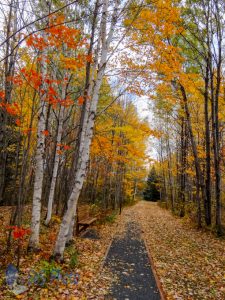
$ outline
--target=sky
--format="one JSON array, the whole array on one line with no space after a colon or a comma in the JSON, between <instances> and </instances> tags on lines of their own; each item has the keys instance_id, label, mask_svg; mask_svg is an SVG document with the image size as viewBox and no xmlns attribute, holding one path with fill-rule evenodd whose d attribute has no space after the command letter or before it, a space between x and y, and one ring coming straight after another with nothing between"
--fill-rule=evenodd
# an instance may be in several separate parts
<instances>
[{"instance_id":1,"label":"sky","mask_svg":"<svg viewBox=\"0 0 225 300\"><path fill-rule=\"evenodd\" d=\"M151 107L151 100L149 97L145 96L136 96L134 102L135 105L137 109L139 116L143 119L147 117L150 128L153 128L153 121L154 123L153 113ZM156 150L154 146L155 140L156 142L155 138L150 137L148 141L147 150L147 155L154 159L157 159L157 154Z\"/></svg>"}]
</instances>

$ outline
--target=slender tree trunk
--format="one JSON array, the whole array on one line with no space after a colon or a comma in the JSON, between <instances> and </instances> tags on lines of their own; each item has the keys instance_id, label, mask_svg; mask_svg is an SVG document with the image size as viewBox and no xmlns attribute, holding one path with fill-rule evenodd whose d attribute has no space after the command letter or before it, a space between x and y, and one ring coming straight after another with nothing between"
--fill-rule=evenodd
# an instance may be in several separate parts
<instances>
[{"instance_id":1,"label":"slender tree trunk","mask_svg":"<svg viewBox=\"0 0 225 300\"><path fill-rule=\"evenodd\" d=\"M201 206L200 189L202 193L202 197L204 198L204 182L200 164L198 156L197 147L192 127L190 114L188 104L188 102L185 89L181 84L180 87L184 103L184 109L186 116L187 124L189 132L192 149L194 157L195 166L196 174L196 193L197 209L197 213L198 227L201 228L202 226L202 215Z\"/></svg>"},{"instance_id":2,"label":"slender tree trunk","mask_svg":"<svg viewBox=\"0 0 225 300\"><path fill-rule=\"evenodd\" d=\"M204 203L205 215L205 221L206 225L211 225L211 162L210 141L210 136L209 115L209 107L208 109L209 96L208 98L209 93L208 88L209 90L209 69L208 60L207 62L206 72L205 83L204 106L205 124L205 132L206 152L206 178L205 183L206 195Z\"/></svg>"},{"instance_id":3,"label":"slender tree trunk","mask_svg":"<svg viewBox=\"0 0 225 300\"><path fill-rule=\"evenodd\" d=\"M185 199L186 177L185 170L186 172L186 166L187 148L187 137L186 122L184 118L182 117L181 123L182 121L181 128L181 156L180 161L181 165L180 170L180 193L181 204L180 211L180 217L184 217L185 215Z\"/></svg>"},{"instance_id":4,"label":"slender tree trunk","mask_svg":"<svg viewBox=\"0 0 225 300\"><path fill-rule=\"evenodd\" d=\"M220 144L219 121L219 99L221 83L222 59L222 29L220 9L218 4L218 0L214 0L215 6L216 24L217 44L218 52L218 56L216 62L216 84L214 101L212 101L212 109L213 115L212 120L213 126L212 130L213 138L214 160L215 175L216 179L215 183L216 205L216 229L219 236L222 232L221 215L221 176L220 161L221 163L220 154ZM213 71L211 74L211 79L213 79Z\"/></svg>"},{"instance_id":5,"label":"slender tree trunk","mask_svg":"<svg viewBox=\"0 0 225 300\"><path fill-rule=\"evenodd\" d=\"M74 227L77 215L76 217L76 214L73 214L72 220L70 225L69 228L68 234L66 242L66 245L68 245L72 242L74 234Z\"/></svg>"},{"instance_id":6,"label":"slender tree trunk","mask_svg":"<svg viewBox=\"0 0 225 300\"><path fill-rule=\"evenodd\" d=\"M17 13L15 0L11 0L9 7L8 18L6 26L6 38L7 42L6 43L5 54L6 58L4 62L4 82L5 96L2 100L6 103L11 103L12 92L13 86L13 81L7 79L14 76L16 56L16 52L17 51L13 50L16 42L16 35L11 39L8 38L12 33L17 31ZM7 132L8 130L7 128L9 124L11 119L7 113L4 109L0 109L0 204L3 200L6 182L6 173L8 152L7 148L9 144L11 136L11 132Z\"/></svg>"},{"instance_id":7,"label":"slender tree trunk","mask_svg":"<svg viewBox=\"0 0 225 300\"><path fill-rule=\"evenodd\" d=\"M43 184L44 168L45 143L45 135L43 134L45 129L47 109L46 96L47 90L45 80L47 73L47 65L46 61L47 55L47 49L44 49L42 53L41 70L42 80L43 80L42 84L41 89L45 91L45 94L41 95L40 104L40 109L38 119L37 143L37 146L35 158L36 166L34 183L33 202L32 211L31 232L31 236L29 242L29 249L34 249L32 250L38 249L39 245L40 217L41 217L41 201Z\"/></svg>"},{"instance_id":8,"label":"slender tree trunk","mask_svg":"<svg viewBox=\"0 0 225 300\"><path fill-rule=\"evenodd\" d=\"M160 142L160 162L162 166L161 165L162 170L163 184L162 198L161 200L166 202L166 206L168 209L168 204L167 189L166 180L166 176L163 164L163 142L161 137Z\"/></svg>"},{"instance_id":9,"label":"slender tree trunk","mask_svg":"<svg viewBox=\"0 0 225 300\"><path fill-rule=\"evenodd\" d=\"M171 153L169 137L166 137L166 143L167 159L168 171L169 187L170 193L171 209L173 213L175 208L174 197L174 185L172 171ZM168 134L168 127L167 129L167 136ZM168 118L167 120L167 126L168 124Z\"/></svg>"},{"instance_id":10,"label":"slender tree trunk","mask_svg":"<svg viewBox=\"0 0 225 300\"><path fill-rule=\"evenodd\" d=\"M62 138L63 127L64 115L65 107L63 106L61 106L58 118L58 123L57 134L55 151L54 162L53 171L50 189L49 197L48 201L48 205L47 216L45 221L45 225L48 225L51 219L52 215L53 204L54 200L55 190L57 178L58 171L60 160L60 146ZM66 95L66 87L63 87L62 95L62 99L65 99Z\"/></svg>"}]
</instances>

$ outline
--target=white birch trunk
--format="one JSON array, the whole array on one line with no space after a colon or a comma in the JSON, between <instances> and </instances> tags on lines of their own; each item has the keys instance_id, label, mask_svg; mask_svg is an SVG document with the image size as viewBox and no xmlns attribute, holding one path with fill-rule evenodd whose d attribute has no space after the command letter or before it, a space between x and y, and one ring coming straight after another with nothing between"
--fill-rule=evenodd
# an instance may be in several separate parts
<instances>
[{"instance_id":1,"label":"white birch trunk","mask_svg":"<svg viewBox=\"0 0 225 300\"><path fill-rule=\"evenodd\" d=\"M75 177L75 183L71 194L68 203L68 207L66 211L61 224L60 229L55 246L54 253L54 257L62 259L71 224L72 219L75 214L77 206L79 196L82 188L86 173L89 156L91 140L92 140L94 123L97 107L99 96L99 92L102 82L107 60L107 55L110 43L112 39L113 33L114 28L117 20L117 12L119 1L116 2L112 18L112 21L107 40L106 38L106 25L108 12L108 1L104 0L103 3L102 19L101 23L100 36L102 43L102 47L100 60L99 69L97 73L97 77L94 84L93 89L91 100L90 111L86 110L87 115L84 119L86 123L83 127L81 137L78 162Z\"/></svg>"},{"instance_id":2,"label":"white birch trunk","mask_svg":"<svg viewBox=\"0 0 225 300\"><path fill-rule=\"evenodd\" d=\"M48 204L47 216L45 221L45 225L48 225L51 219L52 215L52 213L54 198L56 184L58 171L60 160L60 155L59 150L60 152L60 146L62 138L63 126L64 117L65 107L61 105L59 115L59 120L57 134L56 145L56 149L54 161L53 171L50 189ZM63 87L62 95L62 99L65 99L65 87Z\"/></svg>"},{"instance_id":3,"label":"white birch trunk","mask_svg":"<svg viewBox=\"0 0 225 300\"><path fill-rule=\"evenodd\" d=\"M32 212L31 229L31 235L28 248L33 249L37 249L39 246L39 233L40 229L41 207L41 202L43 182L44 168L45 139L45 135L42 133L45 129L45 125L47 112L47 107L45 99L46 97L46 84L44 80L47 74L47 64L46 62L47 50L45 49L42 54L41 69L41 73L43 80L41 89L45 91L45 94L40 96L40 110L38 119L37 142L37 146L35 158L36 166L34 183L33 200Z\"/></svg>"},{"instance_id":4,"label":"white birch trunk","mask_svg":"<svg viewBox=\"0 0 225 300\"><path fill-rule=\"evenodd\" d=\"M67 237L66 244L69 244L73 239L74 231L74 227L76 218L76 214L74 214L72 218L71 223L69 226L68 236Z\"/></svg>"}]
</instances>

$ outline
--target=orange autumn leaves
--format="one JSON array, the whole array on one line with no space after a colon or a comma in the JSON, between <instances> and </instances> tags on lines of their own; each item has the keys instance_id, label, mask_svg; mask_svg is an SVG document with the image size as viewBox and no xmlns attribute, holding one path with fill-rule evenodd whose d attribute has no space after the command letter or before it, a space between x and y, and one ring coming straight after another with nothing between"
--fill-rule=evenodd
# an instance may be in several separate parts
<instances>
[{"instance_id":1,"label":"orange autumn leaves","mask_svg":"<svg viewBox=\"0 0 225 300\"><path fill-rule=\"evenodd\" d=\"M74 28L70 27L65 24L66 20L64 15L57 16L49 17L49 28L45 29L45 37L40 34L33 34L27 38L27 46L31 48L39 51L43 51L43 49L48 48L49 53L49 57L45 58L46 62L50 63L55 51L61 53L57 58L61 64L62 67L66 69L73 70L82 69L85 65L86 61L92 61L92 57L86 53L87 46L88 46L86 37L82 33L79 29ZM63 53L65 49L67 49L79 51L73 56L65 56Z\"/></svg>"},{"instance_id":2,"label":"orange autumn leaves","mask_svg":"<svg viewBox=\"0 0 225 300\"><path fill-rule=\"evenodd\" d=\"M140 69L140 61L139 53L145 53L149 58L145 63L147 69L152 71L150 72L144 72L143 77L148 84L149 80L154 81L156 85L161 80L169 82L178 78L183 71L184 58L179 47L173 44L172 42L179 34L183 34L184 32L180 9L173 1L155 0L151 7L144 7L134 22L132 18L125 20L125 26L132 26L133 30L131 30L130 37L132 41L131 51L136 52L132 57L137 56L138 59L133 59L133 68ZM156 74L159 74L157 80L155 80L157 76Z\"/></svg>"},{"instance_id":3,"label":"orange autumn leaves","mask_svg":"<svg viewBox=\"0 0 225 300\"><path fill-rule=\"evenodd\" d=\"M67 151L71 149L72 149L72 147L68 145L64 144L57 144L57 146L59 149L57 151L58 154L61 155L65 152L63 151Z\"/></svg>"},{"instance_id":4,"label":"orange autumn leaves","mask_svg":"<svg viewBox=\"0 0 225 300\"><path fill-rule=\"evenodd\" d=\"M124 192L127 198L132 196L135 181L140 188L146 176L146 169L145 165L148 159L146 151L146 142L153 132L149 127L148 123L139 117L135 107L132 103L127 100L126 104L121 101L120 103L115 103L108 109L107 114L99 117L95 126L95 134L92 141L91 150L90 169L96 170L98 174L98 189L100 190L104 189L105 181L107 177L113 182L118 179L118 172L125 172L122 181L124 185Z\"/></svg>"},{"instance_id":5,"label":"orange autumn leaves","mask_svg":"<svg viewBox=\"0 0 225 300\"><path fill-rule=\"evenodd\" d=\"M45 38L39 34L33 34L27 38L27 47L33 47L38 50L42 51L45 47L49 47L51 50L51 47L56 48L65 47L71 49L76 50L81 47L87 47L87 40L82 34L80 30L75 28L70 27L65 24L66 20L64 15L59 15L57 16L51 16L48 21L48 27L45 31Z\"/></svg>"},{"instance_id":6,"label":"orange autumn leaves","mask_svg":"<svg viewBox=\"0 0 225 300\"><path fill-rule=\"evenodd\" d=\"M71 149L72 149L72 147L66 144L61 143L57 143L56 145L57 149L56 152L60 155L61 155L65 152L63 151L67 151ZM40 133L42 134L46 137L48 142L51 142L51 135L49 131L48 130L44 130Z\"/></svg>"},{"instance_id":7,"label":"orange autumn leaves","mask_svg":"<svg viewBox=\"0 0 225 300\"><path fill-rule=\"evenodd\" d=\"M15 102L11 104L3 102L0 102L0 107L6 111L9 115L14 116L18 116L20 114L20 110L19 106L17 102Z\"/></svg>"},{"instance_id":8,"label":"orange autumn leaves","mask_svg":"<svg viewBox=\"0 0 225 300\"><path fill-rule=\"evenodd\" d=\"M66 87L74 80L76 80L77 74L83 74L84 68L87 61L92 63L92 56L87 54L87 41L86 37L79 29L71 27L66 24L65 16L61 15L54 15L49 18L48 23L49 28L45 30L44 39L42 33L31 34L26 40L26 53L20 66L17 67L14 76L7 77L7 80L11 82L15 91L9 104L6 99L4 91L0 91L0 110L4 110L10 116L21 133L25 135L30 134L36 131L36 123L29 127L29 119L32 113L31 108L35 100L34 109L37 109L38 101L37 99L43 96L43 99L55 109L62 107L68 108L75 104L82 105L85 100L84 96L75 96L69 93L62 97L61 91L62 87ZM50 72L43 78L40 71L40 64L46 61L48 70L54 66L59 69L62 76L55 76ZM48 49L48 55L42 58L42 52L46 46ZM22 95L26 92L26 96L22 100Z\"/></svg>"},{"instance_id":9,"label":"orange autumn leaves","mask_svg":"<svg viewBox=\"0 0 225 300\"><path fill-rule=\"evenodd\" d=\"M11 103L13 104L7 103L5 102L3 97L3 101L0 102L0 108L3 112L4 111L12 117L15 118L15 124L18 126L22 125L21 124L21 122L19 118L21 111L18 103L17 102ZM2 91L1 95L4 97L4 93Z\"/></svg>"}]
</instances>

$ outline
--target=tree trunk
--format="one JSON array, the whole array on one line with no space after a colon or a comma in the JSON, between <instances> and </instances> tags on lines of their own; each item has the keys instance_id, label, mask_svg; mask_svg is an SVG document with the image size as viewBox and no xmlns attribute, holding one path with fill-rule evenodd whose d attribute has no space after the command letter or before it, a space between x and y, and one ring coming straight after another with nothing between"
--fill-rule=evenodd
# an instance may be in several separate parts
<instances>
[{"instance_id":1,"label":"tree trunk","mask_svg":"<svg viewBox=\"0 0 225 300\"><path fill-rule=\"evenodd\" d=\"M207 63L206 71L205 84L204 102L205 128L205 132L206 152L206 178L205 183L206 195L204 203L205 215L205 222L207 226L211 225L211 162L210 141L210 135L209 118L208 105L209 99L208 95L209 81L209 69L208 60Z\"/></svg>"},{"instance_id":2,"label":"tree trunk","mask_svg":"<svg viewBox=\"0 0 225 300\"><path fill-rule=\"evenodd\" d=\"M192 149L194 157L195 166L196 174L196 191L197 211L197 215L198 227L201 228L202 226L202 217L201 206L200 189L202 193L202 197L204 198L204 182L200 164L198 156L197 147L194 135L193 133L191 121L186 92L183 86L180 83L180 87L184 103L184 109L186 116L187 124L191 142Z\"/></svg>"},{"instance_id":3,"label":"tree trunk","mask_svg":"<svg viewBox=\"0 0 225 300\"><path fill-rule=\"evenodd\" d=\"M45 222L45 225L48 225L51 219L52 215L52 211L54 199L55 191L56 184L58 171L60 160L60 146L62 138L63 127L64 115L65 107L63 106L61 106L58 118L58 123L57 134L55 151L54 162L52 177L49 196L48 202L48 206L47 215ZM66 95L66 87L63 87L62 95L62 99L65 99Z\"/></svg>"},{"instance_id":4,"label":"tree trunk","mask_svg":"<svg viewBox=\"0 0 225 300\"><path fill-rule=\"evenodd\" d=\"M37 146L35 158L36 166L34 183L33 202L32 210L31 231L31 236L29 242L29 246L28 248L33 250L38 249L39 245L40 217L41 217L41 202L43 182L44 170L45 141L45 136L43 133L45 129L45 126L47 110L46 96L47 90L45 80L47 73L47 65L46 61L47 55L47 49L44 49L42 54L41 69L41 73L43 81L42 84L41 89L45 91L45 94L40 97L41 105L38 118L37 144Z\"/></svg>"},{"instance_id":5,"label":"tree trunk","mask_svg":"<svg viewBox=\"0 0 225 300\"><path fill-rule=\"evenodd\" d=\"M218 0L215 0L214 3L215 3L216 27L217 40L218 44L215 46L219 49L217 50L218 56L216 62L216 80L215 97L212 98L212 127L213 143L214 157L215 179L216 177L215 184L216 206L216 230L219 236L222 232L221 215L221 179L220 160L221 162L220 155L220 145L219 122L219 98L221 83L222 56L222 35L221 20L220 9L218 5ZM213 81L214 73L211 68L211 85L214 86Z\"/></svg>"},{"instance_id":6,"label":"tree trunk","mask_svg":"<svg viewBox=\"0 0 225 300\"><path fill-rule=\"evenodd\" d=\"M115 5L111 27L109 31L108 37L106 40L106 26L108 11L108 1L104 0L103 2L102 19L101 23L100 36L102 43L101 55L99 67L93 89L90 106L90 110L85 112L88 116L83 120L87 120L82 129L79 152L78 157L77 168L75 176L75 181L73 189L68 202L68 207L61 224L60 229L55 246L54 253L55 258L62 258L64 252L65 246L68 236L70 225L73 217L76 211L78 199L82 188L86 172L87 166L89 159L89 155L91 140L92 140L94 123L97 107L99 96L99 92L102 82L107 60L107 55L110 43L111 43L114 27L117 20L117 15L118 1Z\"/></svg>"}]
</instances>

